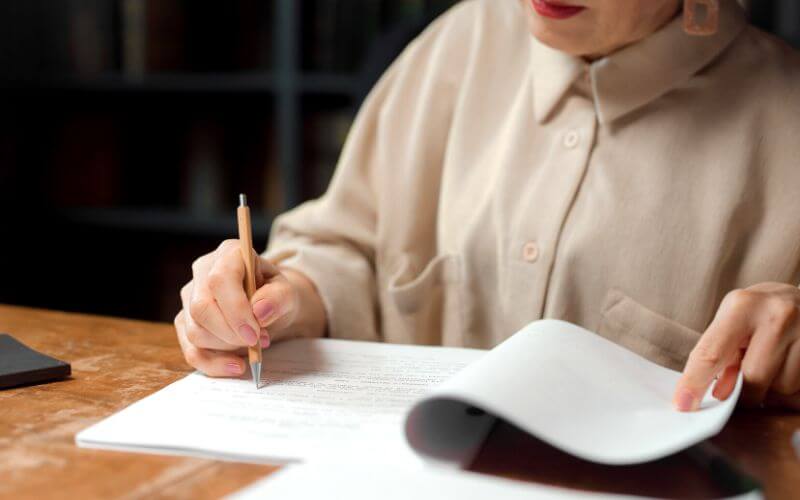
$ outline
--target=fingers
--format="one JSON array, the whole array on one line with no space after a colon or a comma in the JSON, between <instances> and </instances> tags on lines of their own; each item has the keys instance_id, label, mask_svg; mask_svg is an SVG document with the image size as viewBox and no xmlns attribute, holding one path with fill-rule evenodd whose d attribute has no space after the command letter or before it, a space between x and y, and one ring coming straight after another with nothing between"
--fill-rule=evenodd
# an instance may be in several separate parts
<instances>
[{"instance_id":1,"label":"fingers","mask_svg":"<svg viewBox=\"0 0 800 500\"><path fill-rule=\"evenodd\" d=\"M720 376L712 394L719 399L726 399L732 393L740 366L745 383L740 400L743 405L761 405L771 390L791 399L797 396L800 389L800 328L797 321L800 293L795 286L773 283L763 283L744 290L737 290L728 294L723 301L712 323L706 331L691 354L674 396L674 404L679 410L687 411L696 409L714 378Z\"/></svg>"},{"instance_id":2,"label":"fingers","mask_svg":"<svg viewBox=\"0 0 800 500\"><path fill-rule=\"evenodd\" d=\"M239 376L245 368L241 356L243 347L259 345L263 348L270 346L270 338L265 327L269 326L273 333L279 336L285 332L297 315L299 296L295 286L271 263L253 253L257 263L256 278L261 285L252 301L248 299L244 284L246 270L239 240L226 240L213 252L196 260L192 265L193 279L180 291L184 309L176 318L176 331L187 361L196 368L212 376Z\"/></svg>"},{"instance_id":3,"label":"fingers","mask_svg":"<svg viewBox=\"0 0 800 500\"><path fill-rule=\"evenodd\" d=\"M224 351L241 351L242 346L229 344L221 340L210 332L196 325L194 328L190 327L186 327L186 337L189 342L196 347L203 349L208 349ZM261 347L265 348L269 347L270 343L269 337L265 329L260 332L260 337L259 342Z\"/></svg>"},{"instance_id":4,"label":"fingers","mask_svg":"<svg viewBox=\"0 0 800 500\"><path fill-rule=\"evenodd\" d=\"M189 301L188 308L189 314L194 324L215 336L225 343L230 345L239 346L249 345L230 327L214 297L208 287L195 286L192 291L192 295Z\"/></svg>"},{"instance_id":5,"label":"fingers","mask_svg":"<svg viewBox=\"0 0 800 500\"><path fill-rule=\"evenodd\" d=\"M189 345L183 349L185 359L189 365L209 376L214 377L237 377L245 374L245 364L243 359L231 353L220 352L202 349Z\"/></svg>"},{"instance_id":6,"label":"fingers","mask_svg":"<svg viewBox=\"0 0 800 500\"><path fill-rule=\"evenodd\" d=\"M741 364L744 377L746 382L740 397L741 404L745 406L759 406L764 400L765 396L784 363L787 349L783 327L769 322L761 322L753 335Z\"/></svg>"},{"instance_id":7,"label":"fingers","mask_svg":"<svg viewBox=\"0 0 800 500\"><path fill-rule=\"evenodd\" d=\"M800 393L800 341L795 340L788 349L787 354L780 372L773 382L772 387L773 391L781 395L788 396L794 395Z\"/></svg>"},{"instance_id":8,"label":"fingers","mask_svg":"<svg viewBox=\"0 0 800 500\"><path fill-rule=\"evenodd\" d=\"M732 292L725 299L713 321L689 356L684 372L677 385L673 400L674 406L681 411L692 411L698 409L701 401L715 377L728 367L737 363L740 347L750 335L752 329L746 314L750 309L749 303L752 299L749 293Z\"/></svg>"},{"instance_id":9,"label":"fingers","mask_svg":"<svg viewBox=\"0 0 800 500\"><path fill-rule=\"evenodd\" d=\"M744 350L740 349L737 361L725 368L723 372L714 385L712 395L719 400L726 400L731 394L735 388L741 365L741 360L744 354Z\"/></svg>"},{"instance_id":10,"label":"fingers","mask_svg":"<svg viewBox=\"0 0 800 500\"><path fill-rule=\"evenodd\" d=\"M792 395L798 391L797 369L792 366L792 357L796 361L797 353L792 356L792 350L800 334L799 328L796 320L798 315L797 302L798 289L784 286L780 289L773 288L762 293L760 307L755 315L757 322L757 328L742 364L742 368L746 382L741 398L742 405L754 406L761 405L771 389L781 389L783 395ZM765 284L765 286L781 286L778 284Z\"/></svg>"},{"instance_id":11,"label":"fingers","mask_svg":"<svg viewBox=\"0 0 800 500\"><path fill-rule=\"evenodd\" d=\"M281 275L280 270L270 261L256 254L255 256L254 254L256 266L256 284L258 288L262 286L275 277Z\"/></svg>"},{"instance_id":12,"label":"fingers","mask_svg":"<svg viewBox=\"0 0 800 500\"><path fill-rule=\"evenodd\" d=\"M298 300L296 288L283 276L277 276L257 290L252 299L252 310L260 326L268 329L271 333L275 334L288 327L292 322L296 313Z\"/></svg>"},{"instance_id":13,"label":"fingers","mask_svg":"<svg viewBox=\"0 0 800 500\"><path fill-rule=\"evenodd\" d=\"M242 358L233 352L222 352L198 348L189 341L186 336L186 324L184 311L181 311L175 318L175 325L179 342L185 359L190 366L212 377L232 377L244 375L245 370L245 364Z\"/></svg>"},{"instance_id":14,"label":"fingers","mask_svg":"<svg viewBox=\"0 0 800 500\"><path fill-rule=\"evenodd\" d=\"M192 282L193 281L197 282L198 281L202 282L210 269L213 263L213 262L216 251L209 254L204 255L198 258L193 262L191 266L193 278Z\"/></svg>"},{"instance_id":15,"label":"fingers","mask_svg":"<svg viewBox=\"0 0 800 500\"><path fill-rule=\"evenodd\" d=\"M192 265L194 279L181 289L181 296L186 316L186 331L188 339L197 347L230 350L237 346L254 345L258 344L260 327L253 316L243 288L244 265L238 240L226 240L214 252L198 259Z\"/></svg>"},{"instance_id":16,"label":"fingers","mask_svg":"<svg viewBox=\"0 0 800 500\"><path fill-rule=\"evenodd\" d=\"M242 257L240 247L234 243L218 250L219 254L208 274L206 281L206 285L218 307L229 328L247 345L256 345L259 340L260 326L255 317L243 286L245 271L244 261ZM195 318L202 326L206 326L196 316ZM194 318L194 309L191 314ZM215 334L216 330L211 329Z\"/></svg>"},{"instance_id":17,"label":"fingers","mask_svg":"<svg viewBox=\"0 0 800 500\"><path fill-rule=\"evenodd\" d=\"M186 339L195 347L203 349L209 349L225 351L233 351L238 350L240 346L226 342L199 325L192 319L191 315L184 315L185 322L184 329Z\"/></svg>"},{"instance_id":18,"label":"fingers","mask_svg":"<svg viewBox=\"0 0 800 500\"><path fill-rule=\"evenodd\" d=\"M194 281L190 281L180 291L183 308L181 314L186 337L195 347L222 350L233 350L243 345L241 339L229 328L212 296L201 287L195 289ZM199 318L199 322L194 318Z\"/></svg>"},{"instance_id":19,"label":"fingers","mask_svg":"<svg viewBox=\"0 0 800 500\"><path fill-rule=\"evenodd\" d=\"M245 266L238 240L226 240L213 252L198 259L192 264L193 278L181 291L183 310L175 317L175 325L181 347L188 364L210 376L238 376L243 374L246 368L242 355L244 346L256 345L269 346L269 338L255 317L251 302L247 297L244 287ZM264 284L268 282L270 290L261 294L270 302L275 304L273 316L265 324L273 324L293 308L286 281L270 263L259 258L258 276Z\"/></svg>"}]
</instances>

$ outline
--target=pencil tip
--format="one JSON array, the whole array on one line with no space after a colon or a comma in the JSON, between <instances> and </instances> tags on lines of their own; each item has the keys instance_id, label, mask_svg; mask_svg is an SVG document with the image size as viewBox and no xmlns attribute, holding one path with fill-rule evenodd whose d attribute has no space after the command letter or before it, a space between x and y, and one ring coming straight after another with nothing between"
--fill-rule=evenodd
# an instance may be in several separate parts
<instances>
[{"instance_id":1,"label":"pencil tip","mask_svg":"<svg viewBox=\"0 0 800 500\"><path fill-rule=\"evenodd\" d=\"M255 363L251 363L251 369L253 381L257 389L261 388L260 387L261 364L261 363L257 362L253 362Z\"/></svg>"},{"instance_id":2,"label":"pencil tip","mask_svg":"<svg viewBox=\"0 0 800 500\"><path fill-rule=\"evenodd\" d=\"M247 198L245 194L240 194L239 197L240 206L247 206Z\"/></svg>"}]
</instances>

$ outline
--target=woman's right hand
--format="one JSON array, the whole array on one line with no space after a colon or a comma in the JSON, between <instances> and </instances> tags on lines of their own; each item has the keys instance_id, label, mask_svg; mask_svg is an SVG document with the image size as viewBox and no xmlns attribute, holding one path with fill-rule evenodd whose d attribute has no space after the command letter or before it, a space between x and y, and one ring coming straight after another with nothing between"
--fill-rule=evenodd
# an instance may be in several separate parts
<instances>
[{"instance_id":1,"label":"woman's right hand","mask_svg":"<svg viewBox=\"0 0 800 500\"><path fill-rule=\"evenodd\" d=\"M308 278L296 271L278 269L267 260L257 255L255 270L257 291L249 301L244 290L245 267L238 240L226 240L214 251L197 259L192 265L193 279L181 289L182 310L177 314L174 321L179 342L188 363L205 374L216 377L239 377L247 371L247 364L243 358L247 352L247 347L258 345L265 349L273 342L292 337L324 335L326 324L325 311L316 288Z\"/></svg>"}]
</instances>

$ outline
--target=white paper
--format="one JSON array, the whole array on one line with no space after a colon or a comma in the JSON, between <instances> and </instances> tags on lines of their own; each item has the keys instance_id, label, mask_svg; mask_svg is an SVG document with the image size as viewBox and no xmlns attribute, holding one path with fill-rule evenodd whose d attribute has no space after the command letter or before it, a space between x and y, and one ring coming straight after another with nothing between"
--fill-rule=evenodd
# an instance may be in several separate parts
<instances>
[{"instance_id":1,"label":"white paper","mask_svg":"<svg viewBox=\"0 0 800 500\"><path fill-rule=\"evenodd\" d=\"M263 387L257 391L250 379L212 379L196 372L77 434L76 441L81 446L161 453L198 455L235 460L276 463L306 460L362 460L390 462L416 461L403 436L403 419L411 405L435 386L483 355L485 351L467 349L408 346L326 339L305 339L279 343L264 352Z\"/></svg>"},{"instance_id":2,"label":"white paper","mask_svg":"<svg viewBox=\"0 0 800 500\"><path fill-rule=\"evenodd\" d=\"M532 323L438 388L414 408L406 424L407 436L416 451L440 459L458 459L460 434L451 430L466 426L470 418L481 420L487 416L468 416L466 407L471 405L508 421L557 448L584 459L605 464L633 464L657 459L684 449L718 433L730 417L741 390L741 375L732 396L722 403L707 394L698 412L684 413L676 411L671 402L680 373L659 366L593 333L572 324L555 320L543 320Z\"/></svg>"},{"instance_id":3,"label":"white paper","mask_svg":"<svg viewBox=\"0 0 800 500\"><path fill-rule=\"evenodd\" d=\"M310 460L409 463L418 461L408 443L424 458L463 464L471 461L498 416L560 449L584 459L607 464L633 464L657 459L690 446L717 433L729 418L741 388L741 376L732 397L722 403L707 395L699 412L679 413L672 408L672 394L680 374L659 366L591 332L563 321L536 321L490 352L466 349L393 345L325 339L288 341L265 351L264 387L257 391L250 380L211 379L195 373L84 431L75 438L81 446L163 453L193 454L227 459L276 463Z\"/></svg>"},{"instance_id":4,"label":"white paper","mask_svg":"<svg viewBox=\"0 0 800 500\"><path fill-rule=\"evenodd\" d=\"M579 499L617 499L638 497L585 492L505 479L469 472L462 472L434 467L400 467L392 468L371 466L357 467L346 464L316 464L290 465L231 496L229 500L247 500L270 499L293 500L323 499L374 500L420 500L437 499L480 500L495 499L510 500Z\"/></svg>"}]
</instances>

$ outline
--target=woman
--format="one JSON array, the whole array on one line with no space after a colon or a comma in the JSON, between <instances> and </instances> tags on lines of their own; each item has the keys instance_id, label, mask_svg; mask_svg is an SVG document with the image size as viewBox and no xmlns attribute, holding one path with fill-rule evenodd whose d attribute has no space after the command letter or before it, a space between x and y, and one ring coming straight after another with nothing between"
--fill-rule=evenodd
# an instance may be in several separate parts
<instances>
[{"instance_id":1,"label":"woman","mask_svg":"<svg viewBox=\"0 0 800 500\"><path fill-rule=\"evenodd\" d=\"M696 26L694 0L683 9L679 0L466 0L446 14L410 45L373 90L355 122L328 193L276 219L267 255L259 258L258 292L249 303L242 290L243 264L235 240L193 263L194 279L182 289L183 310L175 319L178 337L189 364L212 376L239 376L246 370L241 347L304 335L491 348L535 318L558 318L577 323L662 365L684 372L673 399L678 410L694 410L716 376L715 397L728 398L740 367L746 383L742 401L750 405L772 402L800 409L800 289L800 121L800 60L781 43L749 26L735 0L705 0L707 25ZM689 36L683 28L684 17L693 31L707 31L707 36Z\"/></svg>"}]
</instances>

